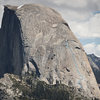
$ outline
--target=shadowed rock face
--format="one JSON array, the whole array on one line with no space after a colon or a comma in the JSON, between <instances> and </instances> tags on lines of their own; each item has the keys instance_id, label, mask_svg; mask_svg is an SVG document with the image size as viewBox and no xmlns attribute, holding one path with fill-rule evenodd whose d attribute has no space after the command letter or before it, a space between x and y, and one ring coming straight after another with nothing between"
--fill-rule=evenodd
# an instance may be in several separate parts
<instances>
[{"instance_id":1,"label":"shadowed rock face","mask_svg":"<svg viewBox=\"0 0 100 100\"><path fill-rule=\"evenodd\" d=\"M70 29L68 25L62 18L60 14L54 10L40 5L28 4L21 7L19 7L5 6L5 10L3 18L1 31L0 36L0 71L1 76L5 73L11 73L20 75L20 74L24 75L27 73L32 73L36 72L37 75L41 81L45 81L46 83L51 84L61 83L70 86L68 85L84 90L90 96L100 97L100 94L94 75L90 66L86 55L81 44L80 43L74 35Z\"/></svg>"},{"instance_id":2,"label":"shadowed rock face","mask_svg":"<svg viewBox=\"0 0 100 100\"><path fill-rule=\"evenodd\" d=\"M6 6L5 8L4 16L3 18L1 30L0 37L0 76L1 76L5 73L10 73L21 74L22 69L23 65L23 49L21 35L21 29L20 22L16 15L14 10L8 9Z\"/></svg>"},{"instance_id":3,"label":"shadowed rock face","mask_svg":"<svg viewBox=\"0 0 100 100\"><path fill-rule=\"evenodd\" d=\"M98 84L100 84L100 58L95 56L94 54L90 54L89 56L88 54L88 58L91 66L93 70L95 76Z\"/></svg>"}]
</instances>

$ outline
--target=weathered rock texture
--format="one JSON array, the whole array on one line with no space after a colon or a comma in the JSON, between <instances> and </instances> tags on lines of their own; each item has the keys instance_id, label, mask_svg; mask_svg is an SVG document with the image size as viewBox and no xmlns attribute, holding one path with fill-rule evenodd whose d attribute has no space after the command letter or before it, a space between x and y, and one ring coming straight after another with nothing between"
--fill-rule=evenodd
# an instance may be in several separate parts
<instances>
[{"instance_id":1,"label":"weathered rock texture","mask_svg":"<svg viewBox=\"0 0 100 100\"><path fill-rule=\"evenodd\" d=\"M20 75L24 75L27 73L32 73L36 72L36 74L42 82L43 81L44 81L49 84L54 84L59 83L74 87L79 88L83 90L90 96L94 96L99 98L100 94L99 88L98 87L93 73L84 50L82 46L70 29L67 23L64 21L59 13L52 9L39 5L29 4L31 5L25 5L20 7L6 6L5 7L5 8L0 36L0 72L1 76L5 73L11 73Z\"/></svg>"},{"instance_id":2,"label":"weathered rock texture","mask_svg":"<svg viewBox=\"0 0 100 100\"><path fill-rule=\"evenodd\" d=\"M50 85L45 83L45 82L37 80L39 79L34 79L33 76L32 76L28 74L25 78L24 76L21 80L17 75L9 74L5 74L3 79L2 77L0 80L0 100L97 100L99 99L95 98L94 99L86 95L85 95L84 91L79 92L76 88L68 86L61 84Z\"/></svg>"},{"instance_id":3,"label":"weathered rock texture","mask_svg":"<svg viewBox=\"0 0 100 100\"><path fill-rule=\"evenodd\" d=\"M95 76L98 84L100 84L100 58L95 56L94 54L90 54L89 56L88 54L88 58L91 66L93 70Z\"/></svg>"}]
</instances>

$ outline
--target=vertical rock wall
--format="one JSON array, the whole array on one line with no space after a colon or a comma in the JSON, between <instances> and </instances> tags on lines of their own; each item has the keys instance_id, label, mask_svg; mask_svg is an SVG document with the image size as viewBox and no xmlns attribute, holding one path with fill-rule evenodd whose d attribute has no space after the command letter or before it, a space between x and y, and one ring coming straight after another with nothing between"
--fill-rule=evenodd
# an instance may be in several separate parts
<instances>
[{"instance_id":1,"label":"vertical rock wall","mask_svg":"<svg viewBox=\"0 0 100 100\"><path fill-rule=\"evenodd\" d=\"M53 84L60 83L77 88L84 91L90 96L100 97L100 92L95 78L91 68L88 61L87 57L83 48L79 41L74 35L68 25L62 18L60 14L54 10L40 5L31 4L27 4L20 7L6 6L5 5L5 10L1 29L0 36L0 73L1 77L4 73L11 73L20 75L21 73L24 74L29 72L30 73L35 71L39 79L51 85Z\"/></svg>"},{"instance_id":2,"label":"vertical rock wall","mask_svg":"<svg viewBox=\"0 0 100 100\"><path fill-rule=\"evenodd\" d=\"M21 72L23 65L23 49L21 37L21 29L20 22L17 17L14 10L9 9L6 7L5 6L4 13L2 23L2 25L0 35L0 72L1 70L0 75L1 77L4 73L8 73L21 74Z\"/></svg>"}]
</instances>

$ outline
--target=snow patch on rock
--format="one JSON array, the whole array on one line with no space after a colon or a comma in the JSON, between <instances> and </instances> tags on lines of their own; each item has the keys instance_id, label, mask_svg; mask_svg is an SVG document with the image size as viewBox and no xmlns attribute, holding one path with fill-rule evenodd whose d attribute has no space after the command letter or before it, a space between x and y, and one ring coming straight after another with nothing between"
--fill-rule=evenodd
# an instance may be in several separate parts
<instances>
[{"instance_id":1,"label":"snow patch on rock","mask_svg":"<svg viewBox=\"0 0 100 100\"><path fill-rule=\"evenodd\" d=\"M17 7L17 9L21 8L23 5L21 5Z\"/></svg>"}]
</instances>

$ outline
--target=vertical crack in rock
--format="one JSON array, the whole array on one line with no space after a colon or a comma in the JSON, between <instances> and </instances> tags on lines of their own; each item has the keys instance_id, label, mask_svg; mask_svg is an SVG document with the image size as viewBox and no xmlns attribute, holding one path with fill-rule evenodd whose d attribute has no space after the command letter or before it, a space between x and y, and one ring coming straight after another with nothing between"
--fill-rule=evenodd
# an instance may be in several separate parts
<instances>
[{"instance_id":1,"label":"vertical crack in rock","mask_svg":"<svg viewBox=\"0 0 100 100\"><path fill-rule=\"evenodd\" d=\"M79 67L76 61L76 59L72 49L69 45L69 41L66 41L66 48L70 50L70 54L71 54L74 64L76 70L80 78L77 83L80 87L80 88L84 88L83 87L81 83L82 80L84 80L83 76L84 77L81 73L79 69Z\"/></svg>"},{"instance_id":2,"label":"vertical crack in rock","mask_svg":"<svg viewBox=\"0 0 100 100\"><path fill-rule=\"evenodd\" d=\"M32 59L30 59L30 61L34 66L36 70L36 74L39 78L41 74L40 75L39 69L36 62Z\"/></svg>"}]
</instances>

